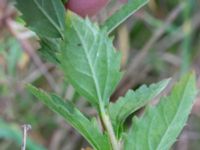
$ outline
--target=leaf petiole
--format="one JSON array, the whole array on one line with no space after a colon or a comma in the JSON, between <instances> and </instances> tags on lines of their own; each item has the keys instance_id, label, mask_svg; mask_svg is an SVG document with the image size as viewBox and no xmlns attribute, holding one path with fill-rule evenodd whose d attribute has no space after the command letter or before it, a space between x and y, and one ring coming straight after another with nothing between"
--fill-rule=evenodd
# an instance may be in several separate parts
<instances>
[{"instance_id":1,"label":"leaf petiole","mask_svg":"<svg viewBox=\"0 0 200 150\"><path fill-rule=\"evenodd\" d=\"M110 140L113 150L120 150L118 142L115 135L111 121L109 115L108 116L106 112L103 104L100 104L100 116L102 120L104 126L105 126L107 133L108 131L108 135L110 139Z\"/></svg>"}]
</instances>

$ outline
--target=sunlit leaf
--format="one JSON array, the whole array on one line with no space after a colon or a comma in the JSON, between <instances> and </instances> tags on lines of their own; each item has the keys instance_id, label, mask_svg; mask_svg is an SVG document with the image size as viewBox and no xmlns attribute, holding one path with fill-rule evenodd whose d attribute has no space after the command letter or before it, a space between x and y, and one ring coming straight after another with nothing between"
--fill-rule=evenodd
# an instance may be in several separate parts
<instances>
[{"instance_id":1,"label":"sunlit leaf","mask_svg":"<svg viewBox=\"0 0 200 150\"><path fill-rule=\"evenodd\" d=\"M91 23L88 19L84 20L77 16L69 13L67 22L68 22L66 33L66 41L63 43L62 48L61 56L59 60L60 61L62 70L64 71L67 78L79 93L96 106L100 103L108 104L110 96L115 88L121 77L121 73L119 72L120 64L120 55L115 50L113 46L112 41L107 35L106 31L102 30L102 32L96 25Z\"/></svg>"}]
</instances>

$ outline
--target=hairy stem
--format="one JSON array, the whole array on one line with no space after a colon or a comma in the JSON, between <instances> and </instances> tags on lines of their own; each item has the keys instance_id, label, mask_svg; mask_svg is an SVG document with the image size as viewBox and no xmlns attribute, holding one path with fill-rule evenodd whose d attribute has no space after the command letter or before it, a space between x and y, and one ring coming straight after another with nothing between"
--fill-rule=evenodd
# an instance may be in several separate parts
<instances>
[{"instance_id":1,"label":"hairy stem","mask_svg":"<svg viewBox=\"0 0 200 150\"><path fill-rule=\"evenodd\" d=\"M108 133L112 147L113 150L120 150L117 139L116 138L113 128L113 127L112 125L109 117L106 113L105 109L103 105L100 105L100 112L102 120L106 130Z\"/></svg>"}]
</instances>

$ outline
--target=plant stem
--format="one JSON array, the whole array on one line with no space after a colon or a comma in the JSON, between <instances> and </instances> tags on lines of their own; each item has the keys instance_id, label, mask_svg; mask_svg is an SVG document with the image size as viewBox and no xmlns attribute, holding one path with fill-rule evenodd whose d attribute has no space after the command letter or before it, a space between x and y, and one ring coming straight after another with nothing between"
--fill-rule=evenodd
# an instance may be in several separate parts
<instances>
[{"instance_id":1,"label":"plant stem","mask_svg":"<svg viewBox=\"0 0 200 150\"><path fill-rule=\"evenodd\" d=\"M26 148L27 134L27 130L28 132L31 128L31 125L27 124L26 124L22 126L23 132L23 136L22 143L21 150L25 150Z\"/></svg>"},{"instance_id":2,"label":"plant stem","mask_svg":"<svg viewBox=\"0 0 200 150\"><path fill-rule=\"evenodd\" d=\"M113 150L120 150L119 145L118 147L118 142L115 135L112 124L111 123L109 116L107 115L105 109L103 105L100 105L100 112L103 123L108 133L110 140Z\"/></svg>"}]
</instances>

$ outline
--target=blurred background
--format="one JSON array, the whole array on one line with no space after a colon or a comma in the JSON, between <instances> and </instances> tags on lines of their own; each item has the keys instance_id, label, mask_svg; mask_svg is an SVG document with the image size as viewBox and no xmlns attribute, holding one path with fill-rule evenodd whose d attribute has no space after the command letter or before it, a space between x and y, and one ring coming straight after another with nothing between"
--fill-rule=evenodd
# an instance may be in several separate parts
<instances>
[{"instance_id":1,"label":"blurred background","mask_svg":"<svg viewBox=\"0 0 200 150\"><path fill-rule=\"evenodd\" d=\"M41 103L23 88L28 82L46 90L57 93L64 98L72 101L85 113L90 116L95 116L96 112L88 104L73 88L70 84L63 80L62 72L53 64L45 61L38 53L39 44L35 34L23 26L24 22L20 18L11 1L0 0L0 150L7 150L20 149L22 133L21 125L25 124L29 124L33 127L29 133L29 137L27 145L27 149L34 150L78 150L84 147L89 150L88 145L83 138L68 125L64 120ZM124 95L129 88L135 89L142 84L149 84L172 76L174 80L190 70L195 70L197 75L197 84L200 88L200 0L150 0L148 4L132 16L115 30L112 34L115 37L114 44L118 50L122 51L122 69L124 72L124 76L111 98L113 102L120 96ZM200 97L198 97L189 118L187 124L172 149L175 150L200 150ZM100 24L123 5L119 1L112 0L108 6L92 19ZM165 92L169 92L170 87Z\"/></svg>"}]
</instances>

